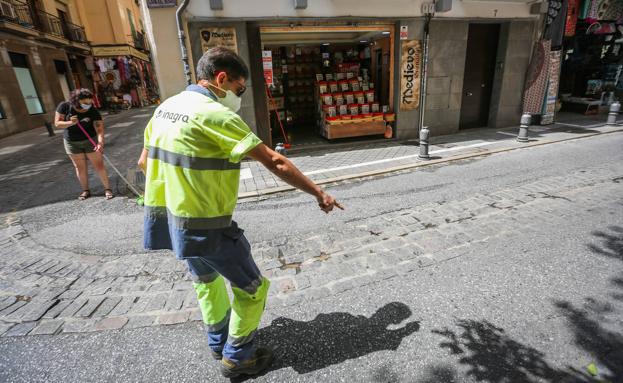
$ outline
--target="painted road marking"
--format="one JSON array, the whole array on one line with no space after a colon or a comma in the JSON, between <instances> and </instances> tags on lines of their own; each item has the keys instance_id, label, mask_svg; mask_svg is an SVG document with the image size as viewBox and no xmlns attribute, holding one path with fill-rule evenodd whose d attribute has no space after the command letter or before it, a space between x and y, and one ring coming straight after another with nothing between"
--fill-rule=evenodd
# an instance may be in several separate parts
<instances>
[{"instance_id":1,"label":"painted road marking","mask_svg":"<svg viewBox=\"0 0 623 383\"><path fill-rule=\"evenodd\" d=\"M140 118L149 117L153 114L147 113L145 114L140 114L130 117L133 118Z\"/></svg>"},{"instance_id":2,"label":"painted road marking","mask_svg":"<svg viewBox=\"0 0 623 383\"><path fill-rule=\"evenodd\" d=\"M322 173L326 172L330 172L360 167L401 160L405 159L416 158L420 155L418 154L411 155L391 158L390 158L366 162L350 165L326 169L322 169L308 172L304 172L305 175L310 175ZM468 148L480 147L490 145L497 143L498 142L483 142L469 145L462 146L458 146L450 148L442 149L429 152L429 154L435 154L447 152L455 151Z\"/></svg>"},{"instance_id":3,"label":"painted road marking","mask_svg":"<svg viewBox=\"0 0 623 383\"><path fill-rule=\"evenodd\" d=\"M127 127L132 125L136 123L133 121L131 122L116 123L114 124L109 126L109 128L123 127Z\"/></svg>"},{"instance_id":4,"label":"painted road marking","mask_svg":"<svg viewBox=\"0 0 623 383\"><path fill-rule=\"evenodd\" d=\"M3 148L0 149L0 156L15 153L30 147L34 146L34 144L29 144L25 145L20 145L10 146Z\"/></svg>"}]
</instances>

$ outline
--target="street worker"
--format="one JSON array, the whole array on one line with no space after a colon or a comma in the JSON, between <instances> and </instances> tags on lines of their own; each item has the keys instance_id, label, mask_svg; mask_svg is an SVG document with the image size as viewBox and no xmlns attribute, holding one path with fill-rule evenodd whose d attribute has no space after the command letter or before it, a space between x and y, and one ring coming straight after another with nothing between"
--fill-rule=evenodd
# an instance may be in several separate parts
<instances>
[{"instance_id":1,"label":"street worker","mask_svg":"<svg viewBox=\"0 0 623 383\"><path fill-rule=\"evenodd\" d=\"M84 200L91 196L87 163L87 158L97 172L104 187L105 198L108 200L114 197L110 184L103 158L104 141L105 135L102 116L93 104L93 94L90 90L84 88L73 90L70 94L69 100L60 103L57 107L54 122L56 128L64 130L64 148L73 165L82 190L77 199ZM94 148L93 143L98 141Z\"/></svg>"},{"instance_id":2,"label":"street worker","mask_svg":"<svg viewBox=\"0 0 623 383\"><path fill-rule=\"evenodd\" d=\"M321 210L328 214L335 207L343 209L337 201L304 175L285 157L269 148L254 134L237 113L249 74L247 66L237 54L225 48L218 47L208 50L198 62L196 73L198 82L163 102L155 111L145 130L144 148L138 164L146 173L145 197L144 246L148 249L172 249L178 259L185 260L192 278L203 320L207 330L208 344L215 359L221 359L221 373L226 377L255 374L267 368L272 362L272 351L255 346L253 339L265 307L270 281L262 276L251 255L249 243L232 217L237 200L241 160L247 156L261 163L272 172L291 185L314 196ZM231 283L234 300L230 303L224 279Z\"/></svg>"}]
</instances>

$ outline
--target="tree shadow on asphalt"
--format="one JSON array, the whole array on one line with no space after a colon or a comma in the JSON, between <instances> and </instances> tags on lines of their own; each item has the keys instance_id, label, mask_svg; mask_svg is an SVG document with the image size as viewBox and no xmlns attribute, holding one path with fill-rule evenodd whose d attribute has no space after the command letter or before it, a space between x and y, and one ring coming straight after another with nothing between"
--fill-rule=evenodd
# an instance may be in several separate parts
<instances>
[{"instance_id":1,"label":"tree shadow on asphalt","mask_svg":"<svg viewBox=\"0 0 623 383\"><path fill-rule=\"evenodd\" d=\"M621 301L623 285L623 279L620 275L613 277L610 281L613 287L618 290L610 294L611 299L601 299L590 297L585 298L585 304L581 307L577 307L567 301L555 301L556 306L560 313L566 317L570 327L574 333L576 345L587 352L595 358L595 362L600 372L599 378L606 381L623 382L623 338L620 321L609 319L607 313L612 317L616 309L611 300ZM607 231L596 231L591 233L602 241L601 247L591 243L586 246L595 254L623 261L623 227L615 226L610 226Z\"/></svg>"},{"instance_id":2,"label":"tree shadow on asphalt","mask_svg":"<svg viewBox=\"0 0 623 383\"><path fill-rule=\"evenodd\" d=\"M591 355L599 373L596 378L572 366L562 370L549 364L544 353L534 348L519 342L506 334L505 330L485 320L458 320L459 331L454 331L447 328L432 331L447 339L439 345L449 350L451 354L459 357L459 364L469 367L466 375L476 381L497 383L518 382L623 382L623 335L612 328L621 324L611 319L607 319L606 314L612 314L615 308L611 302L588 297L581 309L566 301L554 302L558 310L566 319L575 337L575 345ZM593 253L623 261L623 228L611 225L608 232L598 231L592 234L603 240L603 246L587 245ZM439 371L432 370L430 379L426 378L425 382L443 381L454 382L451 367L440 367ZM623 278L615 277L610 280L617 289L623 288ZM612 294L612 298L618 301L622 294ZM446 379L436 380L444 374Z\"/></svg>"},{"instance_id":3,"label":"tree shadow on asphalt","mask_svg":"<svg viewBox=\"0 0 623 383\"><path fill-rule=\"evenodd\" d=\"M560 370L550 365L545 358L545 354L538 350L515 340L507 334L504 329L497 326L486 320L458 320L456 325L461 329L458 333L447 328L433 331L447 339L439 345L449 350L452 355L460 356L459 363L468 367L466 375L476 381L501 383L506 382L577 382L579 376L571 371Z\"/></svg>"},{"instance_id":4,"label":"tree shadow on asphalt","mask_svg":"<svg viewBox=\"0 0 623 383\"><path fill-rule=\"evenodd\" d=\"M392 302L382 307L369 317L342 312L320 314L312 321L298 321L282 317L273 320L270 326L259 330L257 336L257 344L272 348L275 354L275 359L272 366L266 373L284 368L291 368L301 375L379 351L397 349L404 338L420 330L419 321L410 321L394 329L392 328L401 324L412 315L411 309L405 304L398 302ZM243 378L232 381L243 381Z\"/></svg>"}]
</instances>

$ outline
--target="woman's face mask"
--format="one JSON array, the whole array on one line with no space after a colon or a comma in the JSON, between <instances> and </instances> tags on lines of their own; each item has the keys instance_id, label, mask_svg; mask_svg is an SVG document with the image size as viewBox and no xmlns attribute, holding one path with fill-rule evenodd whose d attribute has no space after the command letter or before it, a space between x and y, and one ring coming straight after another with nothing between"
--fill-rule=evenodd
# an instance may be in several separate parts
<instances>
[{"instance_id":1,"label":"woman's face mask","mask_svg":"<svg viewBox=\"0 0 623 383\"><path fill-rule=\"evenodd\" d=\"M92 104L90 103L86 103L80 102L80 107L85 110L89 110L92 106Z\"/></svg>"}]
</instances>

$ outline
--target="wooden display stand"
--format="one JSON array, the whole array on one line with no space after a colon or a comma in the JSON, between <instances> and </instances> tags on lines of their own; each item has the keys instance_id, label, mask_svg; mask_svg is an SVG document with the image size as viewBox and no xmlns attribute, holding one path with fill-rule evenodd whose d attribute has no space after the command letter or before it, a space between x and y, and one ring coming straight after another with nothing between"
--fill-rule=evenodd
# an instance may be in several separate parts
<instances>
[{"instance_id":1,"label":"wooden display stand","mask_svg":"<svg viewBox=\"0 0 623 383\"><path fill-rule=\"evenodd\" d=\"M332 124L328 123L325 121L322 130L322 135L329 140L334 139L354 137L373 135L382 135L385 133L386 125L385 121L376 121L356 122Z\"/></svg>"}]
</instances>

